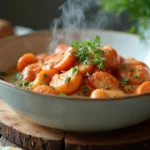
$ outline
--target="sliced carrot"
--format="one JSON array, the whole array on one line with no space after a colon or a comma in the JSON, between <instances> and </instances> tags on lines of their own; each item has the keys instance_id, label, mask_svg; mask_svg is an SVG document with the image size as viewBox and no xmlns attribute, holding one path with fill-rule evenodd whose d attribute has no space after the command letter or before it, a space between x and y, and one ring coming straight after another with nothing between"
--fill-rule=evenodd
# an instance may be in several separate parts
<instances>
[{"instance_id":1,"label":"sliced carrot","mask_svg":"<svg viewBox=\"0 0 150 150\"><path fill-rule=\"evenodd\" d=\"M48 55L47 53L41 53L37 55L36 56L37 60L43 62L44 60Z\"/></svg>"},{"instance_id":2,"label":"sliced carrot","mask_svg":"<svg viewBox=\"0 0 150 150\"><path fill-rule=\"evenodd\" d=\"M31 89L33 90L34 88L40 85L44 85L42 84L47 85L48 85L51 79L54 75L58 73L55 69L50 69L48 70L42 70L37 76L35 80L32 85Z\"/></svg>"},{"instance_id":3,"label":"sliced carrot","mask_svg":"<svg viewBox=\"0 0 150 150\"><path fill-rule=\"evenodd\" d=\"M128 83L130 84L139 85L143 83L145 81L146 81L150 80L150 73L149 69L146 69L148 68L141 66L143 65L132 65L127 63L121 66L117 69L117 77L121 80L126 79L124 78L128 79Z\"/></svg>"},{"instance_id":4,"label":"sliced carrot","mask_svg":"<svg viewBox=\"0 0 150 150\"><path fill-rule=\"evenodd\" d=\"M146 93L150 93L150 81L147 81L143 83L136 89L135 94L138 95L145 94Z\"/></svg>"},{"instance_id":5,"label":"sliced carrot","mask_svg":"<svg viewBox=\"0 0 150 150\"><path fill-rule=\"evenodd\" d=\"M26 54L24 54L18 61L17 65L17 69L19 72L23 70L27 65L37 62L37 59L34 54L28 53Z\"/></svg>"},{"instance_id":6,"label":"sliced carrot","mask_svg":"<svg viewBox=\"0 0 150 150\"><path fill-rule=\"evenodd\" d=\"M38 62L38 63L31 64L25 67L22 72L22 79L26 81L31 81L35 80L36 76L42 69L42 63Z\"/></svg>"},{"instance_id":7,"label":"sliced carrot","mask_svg":"<svg viewBox=\"0 0 150 150\"><path fill-rule=\"evenodd\" d=\"M88 79L83 79L79 89L70 96L74 96L77 97L86 96L90 96L90 95L94 89L92 86L90 86L87 80Z\"/></svg>"},{"instance_id":8,"label":"sliced carrot","mask_svg":"<svg viewBox=\"0 0 150 150\"><path fill-rule=\"evenodd\" d=\"M93 74L93 75L88 78L89 84L93 87L97 89L97 88L112 89L117 89L119 87L119 83L118 83L117 79L110 74L105 72L100 71Z\"/></svg>"},{"instance_id":9,"label":"sliced carrot","mask_svg":"<svg viewBox=\"0 0 150 150\"><path fill-rule=\"evenodd\" d=\"M59 71L66 71L71 68L74 63L76 59L75 54L75 49L72 47L68 47L64 54L64 57L63 58L58 64L54 65L54 67L53 68Z\"/></svg>"},{"instance_id":10,"label":"sliced carrot","mask_svg":"<svg viewBox=\"0 0 150 150\"><path fill-rule=\"evenodd\" d=\"M95 72L100 72L98 71L106 72L113 75L114 73L115 75L115 70L111 69L106 67L102 69L100 69L96 67L94 71Z\"/></svg>"},{"instance_id":11,"label":"sliced carrot","mask_svg":"<svg viewBox=\"0 0 150 150\"><path fill-rule=\"evenodd\" d=\"M69 46L65 44L62 44L58 45L54 51L54 53L59 54L61 53L65 53L66 50Z\"/></svg>"},{"instance_id":12,"label":"sliced carrot","mask_svg":"<svg viewBox=\"0 0 150 150\"><path fill-rule=\"evenodd\" d=\"M45 58L43 67L41 68L44 70L48 70L54 67L54 65L58 64L63 58L64 54L51 54L51 55Z\"/></svg>"},{"instance_id":13,"label":"sliced carrot","mask_svg":"<svg viewBox=\"0 0 150 150\"><path fill-rule=\"evenodd\" d=\"M117 50L115 50L110 46L108 45L103 47L104 53L103 57L106 58L105 63L104 61L105 67L113 69L117 68L119 65L120 59L119 61L119 56L116 51Z\"/></svg>"},{"instance_id":14,"label":"sliced carrot","mask_svg":"<svg viewBox=\"0 0 150 150\"><path fill-rule=\"evenodd\" d=\"M82 76L78 68L76 67L74 68L72 68L66 72L65 72L61 74L56 74L52 79L50 83L50 86L54 87L56 90L57 91L61 93L67 94L71 94L78 90L81 84L82 80Z\"/></svg>"},{"instance_id":15,"label":"sliced carrot","mask_svg":"<svg viewBox=\"0 0 150 150\"><path fill-rule=\"evenodd\" d=\"M107 90L101 89L97 89L95 90L91 93L90 98L94 99L101 98L111 98L124 97L125 95L122 91L118 90Z\"/></svg>"},{"instance_id":16,"label":"sliced carrot","mask_svg":"<svg viewBox=\"0 0 150 150\"><path fill-rule=\"evenodd\" d=\"M133 58L130 58L126 59L126 62L131 65L140 65L149 69L149 67L143 62L137 60Z\"/></svg>"},{"instance_id":17,"label":"sliced carrot","mask_svg":"<svg viewBox=\"0 0 150 150\"><path fill-rule=\"evenodd\" d=\"M45 85L41 85L37 86L36 88L34 88L33 92L34 92L47 95L58 95L59 93L53 88L49 86Z\"/></svg>"},{"instance_id":18,"label":"sliced carrot","mask_svg":"<svg viewBox=\"0 0 150 150\"><path fill-rule=\"evenodd\" d=\"M78 67L82 75L83 76L85 76L88 72L90 74L94 72L95 66L96 65L90 64L84 64L80 62L76 62L78 63L76 64Z\"/></svg>"},{"instance_id":19,"label":"sliced carrot","mask_svg":"<svg viewBox=\"0 0 150 150\"><path fill-rule=\"evenodd\" d=\"M123 58L123 57L119 55L119 64L124 64L125 62L125 58Z\"/></svg>"},{"instance_id":20,"label":"sliced carrot","mask_svg":"<svg viewBox=\"0 0 150 150\"><path fill-rule=\"evenodd\" d=\"M120 88L123 92L129 94L133 94L138 86L139 85L126 84L125 85L121 85Z\"/></svg>"}]
</instances>

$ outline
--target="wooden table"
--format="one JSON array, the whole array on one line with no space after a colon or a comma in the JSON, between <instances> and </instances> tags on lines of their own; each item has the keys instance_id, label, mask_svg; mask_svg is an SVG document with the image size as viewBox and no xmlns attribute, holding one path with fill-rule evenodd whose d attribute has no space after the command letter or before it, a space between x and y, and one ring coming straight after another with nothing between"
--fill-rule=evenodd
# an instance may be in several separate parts
<instances>
[{"instance_id":1,"label":"wooden table","mask_svg":"<svg viewBox=\"0 0 150 150\"><path fill-rule=\"evenodd\" d=\"M26 120L11 110L4 102L0 100L0 135L1 133L0 143L2 146L6 146L21 147L26 150L150 150L150 121L148 121L139 125L125 129L110 132L90 134L78 133L66 132L54 129L48 128L38 125Z\"/></svg>"}]
</instances>

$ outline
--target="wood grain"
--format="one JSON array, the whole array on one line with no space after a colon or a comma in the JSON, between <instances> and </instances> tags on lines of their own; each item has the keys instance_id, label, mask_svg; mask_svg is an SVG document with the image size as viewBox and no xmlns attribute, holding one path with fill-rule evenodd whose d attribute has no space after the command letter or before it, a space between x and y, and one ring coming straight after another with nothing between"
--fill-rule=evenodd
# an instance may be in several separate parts
<instances>
[{"instance_id":1,"label":"wood grain","mask_svg":"<svg viewBox=\"0 0 150 150\"><path fill-rule=\"evenodd\" d=\"M14 112L4 103L0 99L0 134L4 135L3 136L19 146L30 150L54 150L61 150L63 146L64 132L62 131L49 128L38 125L26 120Z\"/></svg>"}]
</instances>

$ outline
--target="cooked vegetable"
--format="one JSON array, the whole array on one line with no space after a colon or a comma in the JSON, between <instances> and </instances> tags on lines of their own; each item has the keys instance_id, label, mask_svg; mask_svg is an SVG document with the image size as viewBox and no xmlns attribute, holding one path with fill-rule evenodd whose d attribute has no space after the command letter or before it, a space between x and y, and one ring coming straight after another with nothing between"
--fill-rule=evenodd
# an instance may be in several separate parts
<instances>
[{"instance_id":1,"label":"cooked vegetable","mask_svg":"<svg viewBox=\"0 0 150 150\"><path fill-rule=\"evenodd\" d=\"M71 94L78 90L81 84L82 80L82 76L79 70L78 69L78 68L76 69L78 70L77 73L73 75L72 73L74 68L71 68L71 69L65 72L60 74L56 74L52 79L50 83L50 87L51 86L55 87L55 90L58 92L66 94Z\"/></svg>"},{"instance_id":2,"label":"cooked vegetable","mask_svg":"<svg viewBox=\"0 0 150 150\"><path fill-rule=\"evenodd\" d=\"M53 76L58 73L57 70L53 69L48 69L50 70L42 70L37 76L32 85L32 89L33 89L38 86L40 85L44 85L42 84L47 85L48 85Z\"/></svg>"},{"instance_id":3,"label":"cooked vegetable","mask_svg":"<svg viewBox=\"0 0 150 150\"><path fill-rule=\"evenodd\" d=\"M26 53L28 54L24 54L18 61L17 65L17 69L19 72L23 70L27 65L37 62L37 60L36 56L30 53Z\"/></svg>"},{"instance_id":4,"label":"cooked vegetable","mask_svg":"<svg viewBox=\"0 0 150 150\"><path fill-rule=\"evenodd\" d=\"M59 93L54 89L49 86L45 85L38 85L37 87L33 89L33 93L34 92L47 95L58 95Z\"/></svg>"},{"instance_id":5,"label":"cooked vegetable","mask_svg":"<svg viewBox=\"0 0 150 150\"><path fill-rule=\"evenodd\" d=\"M90 97L93 99L98 98L111 98L124 97L125 95L122 91L116 90L107 90L101 89L97 89L92 92Z\"/></svg>"},{"instance_id":6,"label":"cooked vegetable","mask_svg":"<svg viewBox=\"0 0 150 150\"><path fill-rule=\"evenodd\" d=\"M150 81L147 81L143 83L138 87L137 88L135 92L136 95L142 95L140 94L150 93Z\"/></svg>"},{"instance_id":7,"label":"cooked vegetable","mask_svg":"<svg viewBox=\"0 0 150 150\"><path fill-rule=\"evenodd\" d=\"M49 56L45 58L44 64L42 68L44 70L48 70L52 68L54 68L54 66L58 64L63 58L64 54L53 54L49 55Z\"/></svg>"},{"instance_id":8,"label":"cooked vegetable","mask_svg":"<svg viewBox=\"0 0 150 150\"><path fill-rule=\"evenodd\" d=\"M62 53L66 53L65 52L69 46L65 44L62 44L58 45L54 51L54 53L58 54Z\"/></svg>"},{"instance_id":9,"label":"cooked vegetable","mask_svg":"<svg viewBox=\"0 0 150 150\"><path fill-rule=\"evenodd\" d=\"M137 60L133 58L126 59L117 53L115 49L108 45L101 47L100 37L97 37L92 40L86 40L82 42L75 41L71 46L64 44L58 45L52 54L42 53L36 55L29 53L22 56L18 61L17 66L17 70L15 74L11 74L10 72L0 72L0 79L2 80L11 81L15 85L22 88L38 93L50 95L64 96L75 97L81 97L100 98L108 98L123 97L130 94L137 95L146 93L150 93L150 71L147 65L143 62Z\"/></svg>"},{"instance_id":10,"label":"cooked vegetable","mask_svg":"<svg viewBox=\"0 0 150 150\"><path fill-rule=\"evenodd\" d=\"M119 65L119 60L120 62L119 57L117 53L111 46L108 45L103 47L104 52L103 57L107 59L106 60L104 63L106 64L104 65L108 67L106 68L116 69Z\"/></svg>"},{"instance_id":11,"label":"cooked vegetable","mask_svg":"<svg viewBox=\"0 0 150 150\"><path fill-rule=\"evenodd\" d=\"M74 48L72 47L68 47L64 54L63 58L58 64L54 65L54 67L53 68L59 71L66 71L70 68L71 68L74 63L75 63L76 59L75 54L76 52Z\"/></svg>"},{"instance_id":12,"label":"cooked vegetable","mask_svg":"<svg viewBox=\"0 0 150 150\"><path fill-rule=\"evenodd\" d=\"M35 80L37 74L42 70L42 65L44 65L40 62L36 63L34 63L27 66L23 69L22 74L22 79L26 81L30 81L30 82Z\"/></svg>"},{"instance_id":13,"label":"cooked vegetable","mask_svg":"<svg viewBox=\"0 0 150 150\"><path fill-rule=\"evenodd\" d=\"M111 74L104 72L101 71L99 72L94 73L91 77L88 78L89 84L93 87L97 89L97 88L110 89L115 89L119 88L119 84L116 78L111 75Z\"/></svg>"}]
</instances>

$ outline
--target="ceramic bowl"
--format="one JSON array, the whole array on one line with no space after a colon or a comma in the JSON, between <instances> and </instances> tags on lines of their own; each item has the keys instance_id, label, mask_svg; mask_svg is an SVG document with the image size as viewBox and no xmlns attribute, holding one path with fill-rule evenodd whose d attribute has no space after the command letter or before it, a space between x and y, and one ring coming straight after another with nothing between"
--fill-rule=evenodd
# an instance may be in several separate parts
<instances>
[{"instance_id":1,"label":"ceramic bowl","mask_svg":"<svg viewBox=\"0 0 150 150\"><path fill-rule=\"evenodd\" d=\"M150 94L120 98L95 100L89 99L81 99L77 98L65 97L48 96L34 93L20 89L10 84L0 80L0 97L8 104L18 113L20 113L24 117L36 123L49 127L60 129L67 131L93 132L113 130L131 126L142 122L150 119ZM4 71L15 66L19 57L25 53L30 52L36 54L47 50L52 36L50 31L39 31L26 35L17 37L13 37L6 39L0 41L0 70ZM74 38L78 38L78 40L89 37L89 38L94 37L97 35L101 36L102 45L109 44L117 50L120 55L127 57L134 57L145 62L149 65L150 57L150 40L148 39L143 42L135 35L128 34L119 32L107 31L95 30L91 30L85 31L81 30L79 35L71 36Z\"/></svg>"}]
</instances>

